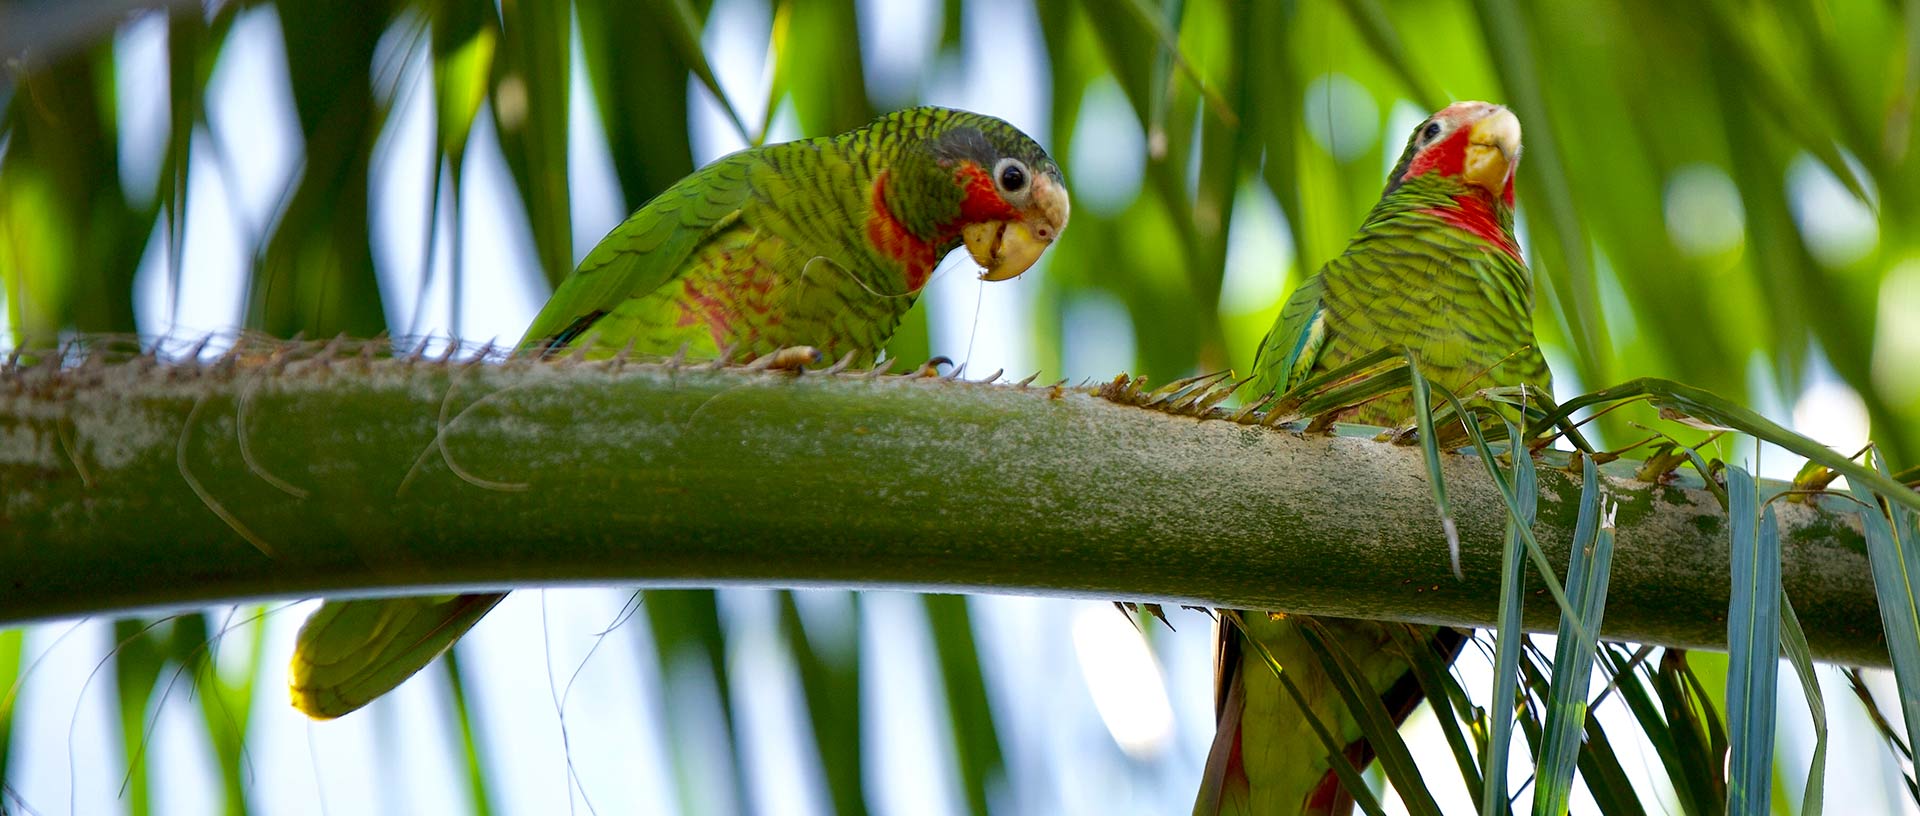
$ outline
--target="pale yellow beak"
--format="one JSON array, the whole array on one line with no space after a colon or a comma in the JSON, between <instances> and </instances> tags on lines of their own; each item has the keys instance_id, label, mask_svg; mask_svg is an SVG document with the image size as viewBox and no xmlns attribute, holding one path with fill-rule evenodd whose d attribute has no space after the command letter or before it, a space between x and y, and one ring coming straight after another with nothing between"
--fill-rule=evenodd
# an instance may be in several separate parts
<instances>
[{"instance_id":1,"label":"pale yellow beak","mask_svg":"<svg viewBox=\"0 0 1920 816\"><path fill-rule=\"evenodd\" d=\"M1494 197L1502 196L1520 159L1522 141L1520 124L1516 116L1504 107L1495 107L1492 111L1471 125L1463 173L1468 183L1481 187Z\"/></svg>"},{"instance_id":2,"label":"pale yellow beak","mask_svg":"<svg viewBox=\"0 0 1920 816\"><path fill-rule=\"evenodd\" d=\"M1030 194L1033 203L1027 216L1018 220L982 222L962 228L962 237L971 256L983 269L981 280L1002 281L1019 276L1031 267L1066 227L1070 212L1070 203L1065 189L1046 174L1037 174Z\"/></svg>"}]
</instances>

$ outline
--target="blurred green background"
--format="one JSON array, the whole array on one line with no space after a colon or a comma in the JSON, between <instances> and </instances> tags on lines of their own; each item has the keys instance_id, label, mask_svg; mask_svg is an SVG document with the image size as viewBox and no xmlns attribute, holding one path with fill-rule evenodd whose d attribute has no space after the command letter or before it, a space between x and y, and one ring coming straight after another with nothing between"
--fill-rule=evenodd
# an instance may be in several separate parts
<instances>
[{"instance_id":1,"label":"blurred green background","mask_svg":"<svg viewBox=\"0 0 1920 816\"><path fill-rule=\"evenodd\" d=\"M1345 246L1413 125L1449 100L1481 98L1510 104L1526 128L1519 194L1522 243L1537 278L1537 329L1565 396L1637 376L1665 376L1732 396L1848 453L1872 434L1902 467L1920 458L1920 161L1913 152L1920 79L1920 7L1911 2L1259 2L1255 0L654 0L181 3L13 0L0 6L0 263L6 346L112 331L179 343L237 332L514 341L555 281L627 212L704 161L754 142L843 131L893 108L926 102L993 112L1036 136L1062 164L1075 201L1072 227L1034 273L986 287L950 258L887 352L912 361L943 353L975 371L1102 379L1124 369L1160 380L1233 366L1243 370L1291 284ZM347 722L301 727L278 687L289 632L306 610L226 610L155 623L128 621L0 632L0 681L28 678L0 711L0 808L147 811L554 811L564 799L605 812L1180 812L1211 732L1206 619L1185 613L1146 640L1098 603L823 593L653 593L590 661L584 652L622 611L623 593L520 595L450 666ZM1882 812L1905 801L1898 774L1839 685L1836 736L1830 804ZM1102 693L1158 698L1167 721L1130 726L1104 713ZM1763 471L1788 476L1798 462L1769 450ZM579 664L584 679L560 719L558 699ZM1650 765L1644 783L1651 809L1664 784ZM598 736L559 740L559 721ZM1122 695L1116 710L1162 710Z\"/></svg>"}]
</instances>

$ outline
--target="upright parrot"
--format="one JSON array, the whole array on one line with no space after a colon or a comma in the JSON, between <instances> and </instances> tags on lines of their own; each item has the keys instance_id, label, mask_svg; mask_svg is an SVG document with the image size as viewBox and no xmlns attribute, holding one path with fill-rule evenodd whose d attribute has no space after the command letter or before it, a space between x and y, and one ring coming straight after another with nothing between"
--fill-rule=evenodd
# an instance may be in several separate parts
<instances>
[{"instance_id":1,"label":"upright parrot","mask_svg":"<svg viewBox=\"0 0 1920 816\"><path fill-rule=\"evenodd\" d=\"M1458 393L1500 384L1550 389L1550 372L1533 339L1532 280L1513 233L1514 177L1521 151L1520 122L1507 108L1483 102L1458 102L1417 125L1375 206L1344 252L1295 289L1258 351L1247 393L1258 397L1382 348L1410 348L1426 378ZM1331 770L1324 747L1263 657L1224 621L1218 642L1217 729L1194 810L1197 814L1330 814L1352 807ZM1243 613L1249 633L1286 669L1317 716L1361 763L1371 756L1357 725L1301 634L1300 619ZM1422 699L1404 655L1395 654L1385 625L1373 622L1319 618L1350 653L1396 717L1403 718ZM1385 426L1404 425L1414 414L1405 392L1351 408L1342 420ZM1430 645L1450 659L1464 638L1454 630L1429 629Z\"/></svg>"},{"instance_id":2,"label":"upright parrot","mask_svg":"<svg viewBox=\"0 0 1920 816\"><path fill-rule=\"evenodd\" d=\"M987 281L1009 280L1027 270L1067 225L1070 205L1060 170L1036 142L1009 124L993 117L931 106L892 113L849 133L748 149L718 160L660 193L607 235L560 286L533 321L519 348L539 355L586 343L589 356L610 356L630 347L635 354L668 355L687 347L690 358L715 358L728 348L736 360L809 345L833 361L850 354L856 364L872 362L943 256L964 243ZM504 597L503 593L327 602L301 627L290 667L292 705L314 718L333 718L354 711L405 680L443 652Z\"/></svg>"}]
</instances>

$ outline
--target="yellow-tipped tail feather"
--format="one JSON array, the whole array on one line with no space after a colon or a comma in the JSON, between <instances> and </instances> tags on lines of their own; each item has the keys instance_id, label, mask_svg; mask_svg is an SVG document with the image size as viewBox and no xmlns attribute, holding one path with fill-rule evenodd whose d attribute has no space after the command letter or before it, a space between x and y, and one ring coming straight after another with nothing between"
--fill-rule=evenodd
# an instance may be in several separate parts
<instances>
[{"instance_id":1,"label":"yellow-tipped tail feather","mask_svg":"<svg viewBox=\"0 0 1920 816\"><path fill-rule=\"evenodd\" d=\"M305 622L297 636L289 674L289 690L293 707L315 719L332 719L353 712L402 683L441 654L505 597L504 593L337 601L328 601Z\"/></svg>"}]
</instances>

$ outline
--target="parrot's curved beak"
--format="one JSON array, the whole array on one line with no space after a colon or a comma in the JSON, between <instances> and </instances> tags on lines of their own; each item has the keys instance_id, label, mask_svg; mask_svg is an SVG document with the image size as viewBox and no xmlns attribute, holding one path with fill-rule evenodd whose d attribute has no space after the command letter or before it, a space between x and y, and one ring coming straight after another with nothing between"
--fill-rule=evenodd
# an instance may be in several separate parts
<instances>
[{"instance_id":1,"label":"parrot's curved beak","mask_svg":"<svg viewBox=\"0 0 1920 816\"><path fill-rule=\"evenodd\" d=\"M981 280L1002 281L1019 276L1031 267L1066 227L1070 212L1070 203L1065 189L1048 174L1038 172L1031 191L1031 204L1023 217L1017 220L980 222L962 228L962 237L971 256L983 269Z\"/></svg>"},{"instance_id":2,"label":"parrot's curved beak","mask_svg":"<svg viewBox=\"0 0 1920 816\"><path fill-rule=\"evenodd\" d=\"M1517 117L1504 107L1494 106L1491 111L1470 125L1469 142L1464 163L1463 174L1468 183L1480 187L1496 198L1503 196L1520 158L1521 150L1521 128Z\"/></svg>"}]
</instances>

